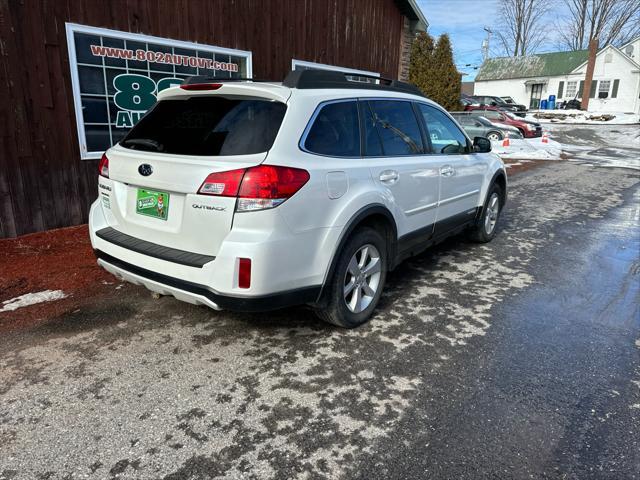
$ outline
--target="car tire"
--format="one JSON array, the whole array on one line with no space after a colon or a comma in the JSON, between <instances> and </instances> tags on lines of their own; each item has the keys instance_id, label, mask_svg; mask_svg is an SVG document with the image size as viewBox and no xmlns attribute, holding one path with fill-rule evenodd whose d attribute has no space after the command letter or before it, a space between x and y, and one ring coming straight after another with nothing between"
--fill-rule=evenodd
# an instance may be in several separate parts
<instances>
[{"instance_id":1,"label":"car tire","mask_svg":"<svg viewBox=\"0 0 640 480\"><path fill-rule=\"evenodd\" d=\"M503 139L503 135L500 132L496 131L491 131L488 133L486 138L492 141L499 141Z\"/></svg>"},{"instance_id":2,"label":"car tire","mask_svg":"<svg viewBox=\"0 0 640 480\"><path fill-rule=\"evenodd\" d=\"M470 239L475 242L480 243L486 243L491 241L495 236L500 213L502 209L502 190L499 185L493 184L489 190L482 211L481 215L476 224L470 232Z\"/></svg>"},{"instance_id":3,"label":"car tire","mask_svg":"<svg viewBox=\"0 0 640 480\"><path fill-rule=\"evenodd\" d=\"M370 317L378 303L384 286L388 264L386 243L383 236L377 231L371 228L362 228L355 231L346 243L339 254L332 277L326 286L326 307L315 310L318 317L327 322L343 328L354 328L366 322Z\"/></svg>"}]
</instances>

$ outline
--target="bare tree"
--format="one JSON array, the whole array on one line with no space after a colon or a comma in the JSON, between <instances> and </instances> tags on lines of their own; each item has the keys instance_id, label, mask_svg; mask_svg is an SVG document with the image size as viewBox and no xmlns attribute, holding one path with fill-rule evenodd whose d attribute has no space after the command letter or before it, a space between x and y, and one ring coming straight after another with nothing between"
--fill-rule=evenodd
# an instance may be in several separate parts
<instances>
[{"instance_id":1,"label":"bare tree","mask_svg":"<svg viewBox=\"0 0 640 480\"><path fill-rule=\"evenodd\" d=\"M501 49L507 56L523 56L534 52L546 39L546 31L542 13L547 9L550 4L549 0L499 0L498 6L500 10L499 17L500 27L496 30Z\"/></svg>"},{"instance_id":2,"label":"bare tree","mask_svg":"<svg viewBox=\"0 0 640 480\"><path fill-rule=\"evenodd\" d=\"M573 50L580 50L588 48L590 40L597 37L601 48L610 44L621 45L640 35L640 1L636 0L563 0L568 10L567 18L563 19L558 25L559 39L558 46L564 49Z\"/></svg>"}]
</instances>

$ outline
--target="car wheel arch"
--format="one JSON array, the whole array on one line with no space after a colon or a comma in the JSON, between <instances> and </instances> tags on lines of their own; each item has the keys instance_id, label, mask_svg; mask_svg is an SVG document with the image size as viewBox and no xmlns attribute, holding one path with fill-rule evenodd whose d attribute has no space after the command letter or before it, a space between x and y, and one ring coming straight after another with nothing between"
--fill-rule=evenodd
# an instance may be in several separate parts
<instances>
[{"instance_id":1,"label":"car wheel arch","mask_svg":"<svg viewBox=\"0 0 640 480\"><path fill-rule=\"evenodd\" d=\"M507 198L507 179L505 171L500 167L493 175L491 179L487 184L487 188L484 192L489 192L492 186L496 184L500 187L501 191L501 199L500 197L501 208L504 208ZM483 198L482 209L486 201L486 198ZM486 197L488 193L485 193L484 197Z\"/></svg>"},{"instance_id":2,"label":"car wheel arch","mask_svg":"<svg viewBox=\"0 0 640 480\"><path fill-rule=\"evenodd\" d=\"M394 217L387 207L381 204L375 204L366 206L357 211L346 224L334 250L323 282L322 289L318 298L318 303L322 304L328 281L332 278L335 271L336 262L340 252L352 234L360 227L372 227L377 229L384 228L384 236L387 241L387 259L389 271L395 267L395 262L397 246L397 226Z\"/></svg>"}]
</instances>

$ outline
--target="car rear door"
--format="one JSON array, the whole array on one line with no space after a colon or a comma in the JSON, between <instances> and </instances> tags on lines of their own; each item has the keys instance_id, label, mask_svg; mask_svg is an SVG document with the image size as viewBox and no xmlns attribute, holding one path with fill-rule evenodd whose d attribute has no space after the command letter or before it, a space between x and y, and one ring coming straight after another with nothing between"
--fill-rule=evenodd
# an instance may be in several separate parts
<instances>
[{"instance_id":1,"label":"car rear door","mask_svg":"<svg viewBox=\"0 0 640 480\"><path fill-rule=\"evenodd\" d=\"M440 191L438 201L437 217L434 232L435 236L443 234L474 219L479 201L480 189L488 166L479 155L473 153L465 135L446 113L435 106L419 103L418 108L431 143L432 156L434 163L439 165Z\"/></svg>"},{"instance_id":2,"label":"car rear door","mask_svg":"<svg viewBox=\"0 0 640 480\"><path fill-rule=\"evenodd\" d=\"M436 219L439 190L439 181L440 159L425 154L427 148L423 143L422 132L411 101L405 100L379 100L360 101L364 151L363 153L370 167L372 177L387 193L396 210L399 237L412 232L422 238L431 236Z\"/></svg>"},{"instance_id":3,"label":"car rear door","mask_svg":"<svg viewBox=\"0 0 640 480\"><path fill-rule=\"evenodd\" d=\"M210 174L222 172L236 172L264 161L277 133L286 109L286 104L264 99L198 95L162 100L137 124L121 142L106 153L109 160L109 178L100 181L111 189L108 203L103 203L106 218L115 230L148 242L185 251L215 256L222 241L231 229L236 203L236 195L226 195L234 181L242 178L242 173L228 176L228 186L223 179L207 185L207 189L200 193L201 187Z\"/></svg>"}]
</instances>

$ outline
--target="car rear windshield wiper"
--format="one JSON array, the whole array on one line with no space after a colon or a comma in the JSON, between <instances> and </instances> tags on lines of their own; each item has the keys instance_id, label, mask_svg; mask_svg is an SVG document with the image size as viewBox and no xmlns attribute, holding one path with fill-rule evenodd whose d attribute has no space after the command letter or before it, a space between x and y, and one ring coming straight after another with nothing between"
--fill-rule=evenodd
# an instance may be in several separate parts
<instances>
[{"instance_id":1,"label":"car rear windshield wiper","mask_svg":"<svg viewBox=\"0 0 640 480\"><path fill-rule=\"evenodd\" d=\"M160 143L152 139L140 138L135 138L131 139L127 139L120 143L124 146L128 145L135 146L137 145L158 151L164 151L164 146Z\"/></svg>"}]
</instances>

